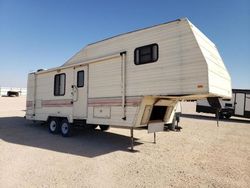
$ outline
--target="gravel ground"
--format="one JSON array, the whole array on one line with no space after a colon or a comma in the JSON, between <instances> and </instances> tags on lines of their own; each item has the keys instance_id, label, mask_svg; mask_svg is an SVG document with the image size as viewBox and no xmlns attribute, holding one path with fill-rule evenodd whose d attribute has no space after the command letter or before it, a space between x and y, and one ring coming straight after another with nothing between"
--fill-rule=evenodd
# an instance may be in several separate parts
<instances>
[{"instance_id":1,"label":"gravel ground","mask_svg":"<svg viewBox=\"0 0 250 188\"><path fill-rule=\"evenodd\" d=\"M221 121L217 128L214 118L205 114L197 115L194 111L195 103L183 103L182 110L185 114L180 123L183 128L181 132L162 132L157 134L157 143L153 145L153 135L144 130L136 130L134 134L136 138L135 148L136 152L132 153L128 151L130 145L129 130L113 128L106 132L78 129L72 138L64 138L59 135L50 135L46 126L33 123L24 119L25 97L0 97L0 188L17 187L113 187L235 187L250 187L250 121L236 118L228 121Z\"/></svg>"}]
</instances>

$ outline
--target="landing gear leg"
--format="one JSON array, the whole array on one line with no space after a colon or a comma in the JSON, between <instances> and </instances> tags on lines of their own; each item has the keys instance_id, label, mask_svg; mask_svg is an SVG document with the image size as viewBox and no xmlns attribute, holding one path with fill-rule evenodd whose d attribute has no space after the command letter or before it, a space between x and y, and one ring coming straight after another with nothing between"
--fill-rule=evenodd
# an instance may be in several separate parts
<instances>
[{"instance_id":1,"label":"landing gear leg","mask_svg":"<svg viewBox=\"0 0 250 188\"><path fill-rule=\"evenodd\" d=\"M134 151L134 143L133 132L133 128L130 129L131 137L131 146L130 150L133 151Z\"/></svg>"},{"instance_id":2,"label":"landing gear leg","mask_svg":"<svg viewBox=\"0 0 250 188\"><path fill-rule=\"evenodd\" d=\"M219 121L220 111L217 107L216 111L217 121L217 127L219 127Z\"/></svg>"},{"instance_id":3,"label":"landing gear leg","mask_svg":"<svg viewBox=\"0 0 250 188\"><path fill-rule=\"evenodd\" d=\"M154 132L154 142L152 143L156 144L156 132Z\"/></svg>"}]
</instances>

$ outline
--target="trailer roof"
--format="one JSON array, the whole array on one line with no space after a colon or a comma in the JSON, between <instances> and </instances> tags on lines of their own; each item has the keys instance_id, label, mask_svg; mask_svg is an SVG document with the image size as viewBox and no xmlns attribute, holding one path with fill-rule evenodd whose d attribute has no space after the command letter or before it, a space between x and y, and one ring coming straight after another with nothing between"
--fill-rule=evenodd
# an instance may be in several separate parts
<instances>
[{"instance_id":1,"label":"trailer roof","mask_svg":"<svg viewBox=\"0 0 250 188\"><path fill-rule=\"evenodd\" d=\"M111 37L105 38L105 39L94 42L87 45L88 46L101 42L117 37L128 34L139 31L152 28L155 27L167 24L174 22L180 21L183 20L189 20L186 18L180 18L178 19L166 22L160 24L156 24L151 26L139 29L138 29L131 31L119 34Z\"/></svg>"},{"instance_id":2,"label":"trailer roof","mask_svg":"<svg viewBox=\"0 0 250 188\"><path fill-rule=\"evenodd\" d=\"M146 30L149 29L160 26L176 22L185 21L189 21L185 16L184 18L180 18L172 21L166 22L159 24L158 24L151 26L135 30L123 33L110 37L91 43L88 44L82 48L77 52L62 65L63 66L70 64L71 60L76 56L81 53L87 48L91 46L102 42L107 41L111 39L119 37L133 33L140 31Z\"/></svg>"}]
</instances>

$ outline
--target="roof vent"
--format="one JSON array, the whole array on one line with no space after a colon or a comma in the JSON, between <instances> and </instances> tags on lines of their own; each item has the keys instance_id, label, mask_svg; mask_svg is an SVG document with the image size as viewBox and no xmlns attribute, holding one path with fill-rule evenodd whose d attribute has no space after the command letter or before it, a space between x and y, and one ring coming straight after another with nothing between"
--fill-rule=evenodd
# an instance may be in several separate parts
<instances>
[{"instance_id":1,"label":"roof vent","mask_svg":"<svg viewBox=\"0 0 250 188\"><path fill-rule=\"evenodd\" d=\"M38 69L37 72L45 71L44 70L44 69Z\"/></svg>"}]
</instances>

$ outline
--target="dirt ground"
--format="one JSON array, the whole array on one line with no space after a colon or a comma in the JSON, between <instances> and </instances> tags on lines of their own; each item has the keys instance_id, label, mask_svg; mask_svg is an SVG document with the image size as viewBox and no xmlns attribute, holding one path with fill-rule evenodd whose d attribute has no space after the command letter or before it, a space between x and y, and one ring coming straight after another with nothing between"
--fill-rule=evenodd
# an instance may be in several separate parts
<instances>
[{"instance_id":1,"label":"dirt ground","mask_svg":"<svg viewBox=\"0 0 250 188\"><path fill-rule=\"evenodd\" d=\"M135 146L137 152L131 153L128 149L130 145L129 130L113 128L106 132L78 129L73 137L64 138L59 135L50 135L46 126L33 123L24 119L25 97L0 97L0 188L17 187L113 187L235 187L250 187L250 120L235 119L222 121L217 128L214 118L204 114L198 115L194 112L195 103L185 103L181 106L184 113L180 123L183 128L181 132L161 132L157 134L157 143L153 145L153 135L144 130L136 130L134 134L136 139Z\"/></svg>"}]
</instances>

